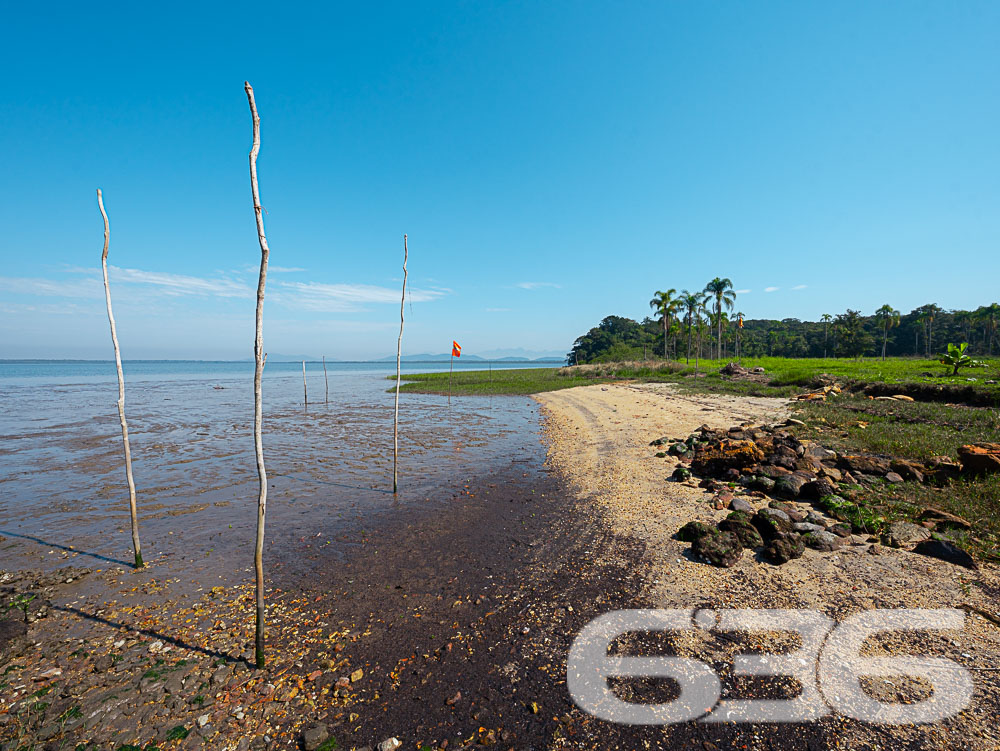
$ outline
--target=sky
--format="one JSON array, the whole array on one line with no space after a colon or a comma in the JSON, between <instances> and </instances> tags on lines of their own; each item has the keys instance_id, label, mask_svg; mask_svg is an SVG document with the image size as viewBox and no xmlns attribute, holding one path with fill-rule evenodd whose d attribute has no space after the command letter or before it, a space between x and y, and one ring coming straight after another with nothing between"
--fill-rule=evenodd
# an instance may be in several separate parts
<instances>
[{"instance_id":1,"label":"sky","mask_svg":"<svg viewBox=\"0 0 1000 751\"><path fill-rule=\"evenodd\" d=\"M258 173L271 256L265 310L265 350L356 360L395 354L404 232L409 236L409 291L403 353L446 352L455 338L467 353L563 353L606 314L644 317L656 289L700 289L714 276L730 277L747 318L812 318L853 308L869 313L886 302L905 312L932 301L947 309L976 307L1000 298L1000 4L993 2L425 2L392 3L188 3L12 4L5 8L0 115L0 358L111 358L100 268L103 237L95 190L101 187L111 222L110 277L124 358L252 358L256 273L260 258L247 173L252 124L242 83L252 82L262 123Z\"/></svg>"}]
</instances>

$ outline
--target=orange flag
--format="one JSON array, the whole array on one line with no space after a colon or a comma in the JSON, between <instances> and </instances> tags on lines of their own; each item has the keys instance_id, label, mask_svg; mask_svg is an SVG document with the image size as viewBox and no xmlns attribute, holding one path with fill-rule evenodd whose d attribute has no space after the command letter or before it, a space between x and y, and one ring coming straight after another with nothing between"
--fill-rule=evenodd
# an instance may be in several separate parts
<instances>
[{"instance_id":1,"label":"orange flag","mask_svg":"<svg viewBox=\"0 0 1000 751\"><path fill-rule=\"evenodd\" d=\"M455 357L461 357L461 346L455 341L453 341L452 356Z\"/></svg>"}]
</instances>

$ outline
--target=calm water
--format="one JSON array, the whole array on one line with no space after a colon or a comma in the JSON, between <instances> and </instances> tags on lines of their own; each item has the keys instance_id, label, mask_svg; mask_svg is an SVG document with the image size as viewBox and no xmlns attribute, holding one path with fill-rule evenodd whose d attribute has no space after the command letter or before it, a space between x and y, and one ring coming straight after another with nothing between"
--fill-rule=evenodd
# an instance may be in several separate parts
<instances>
[{"instance_id":1,"label":"calm water","mask_svg":"<svg viewBox=\"0 0 1000 751\"><path fill-rule=\"evenodd\" d=\"M303 405L301 363L268 362L264 380L264 446L269 475L268 534L273 542L317 536L327 545L350 545L353 536L400 504L436 504L471 480L519 462L537 468L540 456L537 404L527 398L455 397L450 408L444 396L401 395L401 493L391 494L393 397L386 376L395 371L395 363L327 363L330 396L327 403L322 363L307 363L308 406ZM0 547L0 569L33 550L43 562L66 554L59 545L117 559L129 559L128 515L113 361L0 361L0 534L9 540ZM153 555L185 559L246 546L254 521L257 487L252 438L252 362L138 361L125 363L126 402L144 548ZM406 364L404 372L447 370L448 361ZM457 362L456 369L484 369L486 364ZM538 364L504 363L492 367L534 367Z\"/></svg>"}]
</instances>

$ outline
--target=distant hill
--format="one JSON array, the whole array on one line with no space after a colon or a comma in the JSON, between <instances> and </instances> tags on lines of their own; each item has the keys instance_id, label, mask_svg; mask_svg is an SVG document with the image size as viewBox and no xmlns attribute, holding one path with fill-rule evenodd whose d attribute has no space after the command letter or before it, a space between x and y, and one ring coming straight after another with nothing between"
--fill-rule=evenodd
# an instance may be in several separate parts
<instances>
[{"instance_id":1,"label":"distant hill","mask_svg":"<svg viewBox=\"0 0 1000 751\"><path fill-rule=\"evenodd\" d=\"M489 358L477 355L463 355L458 359L462 362L474 361L479 362L530 362L561 363L565 361L565 357L550 357L532 358L516 356ZM431 362L448 361L451 356L449 352L441 354L427 354L405 355L400 359L404 362ZM391 355L372 361L375 362L395 362L395 356Z\"/></svg>"}]
</instances>

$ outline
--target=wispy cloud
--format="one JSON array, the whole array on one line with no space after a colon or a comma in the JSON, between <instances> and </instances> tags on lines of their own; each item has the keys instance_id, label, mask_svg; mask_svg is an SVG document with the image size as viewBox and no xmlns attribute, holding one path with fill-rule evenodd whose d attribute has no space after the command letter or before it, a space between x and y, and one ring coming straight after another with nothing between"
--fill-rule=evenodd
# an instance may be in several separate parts
<instances>
[{"instance_id":1,"label":"wispy cloud","mask_svg":"<svg viewBox=\"0 0 1000 751\"><path fill-rule=\"evenodd\" d=\"M86 298L95 298L103 295L103 289L100 276L90 279L53 279L22 277L0 277L0 290L15 294L51 297Z\"/></svg>"},{"instance_id":2,"label":"wispy cloud","mask_svg":"<svg viewBox=\"0 0 1000 751\"><path fill-rule=\"evenodd\" d=\"M366 304L398 304L400 297L399 289L373 285L344 283L336 284L327 284L315 282L277 282L275 286L279 287L278 301L284 305L319 312L354 312L362 310ZM428 302L439 298L451 291L445 288L423 289L408 288L407 299L411 302Z\"/></svg>"},{"instance_id":3,"label":"wispy cloud","mask_svg":"<svg viewBox=\"0 0 1000 751\"><path fill-rule=\"evenodd\" d=\"M790 289L795 290L799 290L806 289L808 285L804 284L799 284L794 286Z\"/></svg>"},{"instance_id":4,"label":"wispy cloud","mask_svg":"<svg viewBox=\"0 0 1000 751\"><path fill-rule=\"evenodd\" d=\"M764 289L765 294L766 293L770 293L775 291L779 291L780 287L774 286L769 286Z\"/></svg>"},{"instance_id":5,"label":"wispy cloud","mask_svg":"<svg viewBox=\"0 0 1000 751\"><path fill-rule=\"evenodd\" d=\"M161 272L151 272L134 269L126 269L115 267L109 267L109 275L114 282L150 285L157 288L165 294L174 296L187 295L205 295L223 297L235 297L248 298L252 296L253 292L250 286L243 282L225 278L207 278Z\"/></svg>"},{"instance_id":6,"label":"wispy cloud","mask_svg":"<svg viewBox=\"0 0 1000 751\"><path fill-rule=\"evenodd\" d=\"M550 282L537 282L530 281L526 282L520 282L515 285L516 287L527 290L535 290L545 288L554 288L559 289L562 285Z\"/></svg>"},{"instance_id":7,"label":"wispy cloud","mask_svg":"<svg viewBox=\"0 0 1000 751\"><path fill-rule=\"evenodd\" d=\"M281 273L286 273L305 272L307 269L299 267L288 267L274 266L268 265L268 272Z\"/></svg>"},{"instance_id":8,"label":"wispy cloud","mask_svg":"<svg viewBox=\"0 0 1000 751\"><path fill-rule=\"evenodd\" d=\"M752 289L740 289L734 291L737 295L747 294L751 293Z\"/></svg>"}]
</instances>

